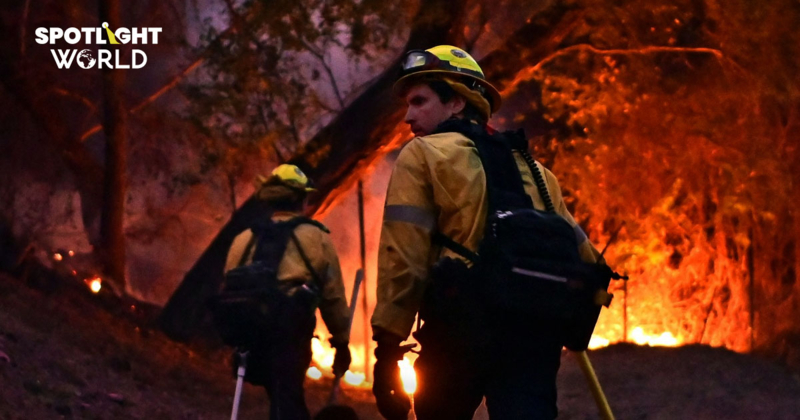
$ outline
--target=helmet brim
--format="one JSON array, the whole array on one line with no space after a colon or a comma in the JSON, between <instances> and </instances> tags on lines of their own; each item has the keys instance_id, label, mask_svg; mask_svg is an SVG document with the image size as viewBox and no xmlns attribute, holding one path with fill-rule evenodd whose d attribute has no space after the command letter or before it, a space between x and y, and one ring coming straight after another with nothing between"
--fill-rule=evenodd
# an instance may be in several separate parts
<instances>
[{"instance_id":1,"label":"helmet brim","mask_svg":"<svg viewBox=\"0 0 800 420\"><path fill-rule=\"evenodd\" d=\"M498 90L490 83L485 80L463 73L444 70L433 69L419 71L407 74L398 79L393 86L393 93L398 96L402 96L410 85L417 83L420 79L426 76L452 76L455 78L468 78L476 81L485 88L487 92L491 97L492 114L496 113L499 109L502 103L502 98Z\"/></svg>"}]
</instances>

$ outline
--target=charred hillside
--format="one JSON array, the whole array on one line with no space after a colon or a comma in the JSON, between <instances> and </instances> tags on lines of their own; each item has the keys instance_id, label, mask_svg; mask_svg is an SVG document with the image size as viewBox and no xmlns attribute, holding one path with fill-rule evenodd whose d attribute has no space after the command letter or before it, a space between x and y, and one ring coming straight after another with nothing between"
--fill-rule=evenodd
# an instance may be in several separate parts
<instances>
[{"instance_id":1,"label":"charred hillside","mask_svg":"<svg viewBox=\"0 0 800 420\"><path fill-rule=\"evenodd\" d=\"M102 306L98 297L81 289L66 287L44 291L7 275L0 276L0 419L216 419L229 417L234 387L227 350L204 343L177 344L149 326L150 316L116 313ZM800 377L780 364L718 348L696 345L677 348L650 348L626 344L613 346L591 353L593 363L617 418L626 419L680 418L703 419L794 419L800 407ZM599 418L588 388L573 356L565 353L559 378L559 405L562 419L582 419ZM346 387L343 402L355 408L362 420L380 420L372 396L367 389ZM265 418L269 409L264 390L247 385L243 399L241 419ZM306 382L307 396L312 414L322 408L328 396L330 381ZM480 407L475 419L487 419L485 408Z\"/></svg>"}]
</instances>

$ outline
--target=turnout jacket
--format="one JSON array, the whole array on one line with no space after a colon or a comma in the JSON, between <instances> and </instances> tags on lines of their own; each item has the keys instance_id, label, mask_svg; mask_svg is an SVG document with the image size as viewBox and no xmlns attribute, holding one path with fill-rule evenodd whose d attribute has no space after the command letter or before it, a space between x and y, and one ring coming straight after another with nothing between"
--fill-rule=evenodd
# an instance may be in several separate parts
<instances>
[{"instance_id":1,"label":"turnout jacket","mask_svg":"<svg viewBox=\"0 0 800 420\"><path fill-rule=\"evenodd\" d=\"M432 234L438 231L475 253L483 237L488 205L485 173L474 142L460 133L445 132L412 139L401 151L397 159L388 187L379 246L378 266L377 302L371 321L375 335L383 330L405 339L410 333L429 281L429 270L436 261L444 257L465 259L452 251L432 243ZM585 262L598 263L599 253L590 242L567 209L556 176L536 161L545 178L546 185L557 213L573 226L579 239L579 253ZM525 191L531 198L536 209L545 211L545 205L537 189L531 172L522 156L515 152L515 160L521 174Z\"/></svg>"},{"instance_id":2,"label":"turnout jacket","mask_svg":"<svg viewBox=\"0 0 800 420\"><path fill-rule=\"evenodd\" d=\"M322 283L319 287L321 296L319 307L322 318L332 336L331 343L343 343L349 341L349 311L338 256L328 233L316 226L305 223L297 226L294 230L297 239ZM278 268L277 277L279 281L307 281L314 280L291 237ZM247 229L235 238L228 253L225 272L229 271L237 266L253 234L251 230ZM288 212L276 212L272 217L272 221L286 221L299 216L299 214ZM251 262L255 251L254 246L252 251L245 261L245 265Z\"/></svg>"}]
</instances>

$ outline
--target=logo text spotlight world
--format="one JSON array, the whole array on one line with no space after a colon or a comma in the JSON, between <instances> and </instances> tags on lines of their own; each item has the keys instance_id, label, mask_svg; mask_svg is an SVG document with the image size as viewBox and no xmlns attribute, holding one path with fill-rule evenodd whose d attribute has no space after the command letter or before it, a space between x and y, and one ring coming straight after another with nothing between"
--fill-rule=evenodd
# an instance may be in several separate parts
<instances>
[{"instance_id":1,"label":"logo text spotlight world","mask_svg":"<svg viewBox=\"0 0 800 420\"><path fill-rule=\"evenodd\" d=\"M87 45L130 44L135 45L158 44L158 38L163 28L148 27L140 28L129 28L121 27L112 32L107 23L103 23L102 28L96 27L70 28L64 29L56 27L40 27L35 30L36 43L42 45L54 45L59 42L75 45L82 42ZM74 61L82 69L91 69L96 67L100 69L108 68L113 69L141 69L147 64L147 54L140 49L132 49L130 62L121 62L121 48L112 49L100 48L95 52L87 48L76 48L74 49L54 49L50 50L58 69L70 69Z\"/></svg>"}]
</instances>

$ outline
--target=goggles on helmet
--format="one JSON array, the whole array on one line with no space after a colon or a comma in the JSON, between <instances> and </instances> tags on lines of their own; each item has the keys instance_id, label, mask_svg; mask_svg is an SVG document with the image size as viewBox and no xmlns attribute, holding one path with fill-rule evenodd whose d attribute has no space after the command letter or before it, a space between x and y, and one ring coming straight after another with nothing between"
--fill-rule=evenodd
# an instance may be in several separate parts
<instances>
[{"instance_id":1,"label":"goggles on helmet","mask_svg":"<svg viewBox=\"0 0 800 420\"><path fill-rule=\"evenodd\" d=\"M450 71L470 75L484 80L484 75L480 72L460 67L453 66L449 62L442 60L431 52L423 50L412 50L407 52L402 62L402 72L401 76L421 71L430 70L439 70Z\"/></svg>"},{"instance_id":2,"label":"goggles on helmet","mask_svg":"<svg viewBox=\"0 0 800 420\"><path fill-rule=\"evenodd\" d=\"M446 61L441 59L429 51L421 50L410 50L406 54L402 62L402 70L401 77L417 72L434 70L447 71L464 75L470 75L474 78L466 77L459 77L455 74L453 74L459 81L469 88L478 92L491 100L487 93L486 89L478 80L484 80L484 76L482 73L461 67L457 67L452 65Z\"/></svg>"}]
</instances>

